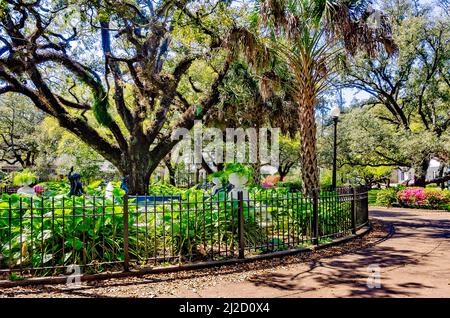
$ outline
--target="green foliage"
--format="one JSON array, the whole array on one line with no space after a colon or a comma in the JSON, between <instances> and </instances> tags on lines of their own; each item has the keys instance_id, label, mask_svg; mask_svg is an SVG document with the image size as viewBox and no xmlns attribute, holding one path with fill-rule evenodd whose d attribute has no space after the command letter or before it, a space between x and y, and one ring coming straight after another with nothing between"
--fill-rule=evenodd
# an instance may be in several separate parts
<instances>
[{"instance_id":1,"label":"green foliage","mask_svg":"<svg viewBox=\"0 0 450 318\"><path fill-rule=\"evenodd\" d=\"M45 189L44 197L61 197L65 196L69 193L70 189L70 184L68 180L67 181L51 182L43 182L39 184ZM96 180L87 185L84 185L84 190L87 196L94 196L101 197L105 195L106 183L100 180ZM117 182L113 182L114 190L113 194L118 197L122 197L126 193L122 193L120 190L121 181Z\"/></svg>"},{"instance_id":2,"label":"green foliage","mask_svg":"<svg viewBox=\"0 0 450 318\"><path fill-rule=\"evenodd\" d=\"M3 182L4 178L5 180L8 175L6 172L0 170L0 183Z\"/></svg>"},{"instance_id":3,"label":"green foliage","mask_svg":"<svg viewBox=\"0 0 450 318\"><path fill-rule=\"evenodd\" d=\"M14 272L12 272L9 276L9 280L12 281L19 281L24 279L25 278L21 276ZM1 13L0 15L1 17Z\"/></svg>"},{"instance_id":4,"label":"green foliage","mask_svg":"<svg viewBox=\"0 0 450 318\"><path fill-rule=\"evenodd\" d=\"M379 190L375 189L370 189L368 193L368 205L371 206L376 206L376 201Z\"/></svg>"},{"instance_id":5,"label":"green foliage","mask_svg":"<svg viewBox=\"0 0 450 318\"><path fill-rule=\"evenodd\" d=\"M39 156L39 138L41 131L40 125L44 117L43 113L34 109L30 104L29 99L21 95L9 93L7 94L2 94L0 100L0 134L3 138L0 138L0 164L4 162L14 163L23 168L30 167L34 165L37 157Z\"/></svg>"},{"instance_id":6,"label":"green foliage","mask_svg":"<svg viewBox=\"0 0 450 318\"><path fill-rule=\"evenodd\" d=\"M68 182L43 182L39 184L44 188L44 197L51 197L67 195L69 193L70 189L70 183Z\"/></svg>"},{"instance_id":7,"label":"green foliage","mask_svg":"<svg viewBox=\"0 0 450 318\"><path fill-rule=\"evenodd\" d=\"M247 177L249 182L253 181L252 180L252 177L254 172L252 167L251 166L239 163L227 163L224 170L216 172L210 175L209 177L210 181L213 177L217 177L223 181L221 182L227 182L229 177L232 173L235 173L242 176L246 176Z\"/></svg>"},{"instance_id":8,"label":"green foliage","mask_svg":"<svg viewBox=\"0 0 450 318\"><path fill-rule=\"evenodd\" d=\"M61 154L58 151L59 143L63 140L62 135L63 134L62 129L59 129L55 120L47 116L40 124L38 128L38 132L36 137L36 141L38 145L38 150L39 154L35 160L34 165L32 169L41 181L51 181L55 176L55 167L57 167L57 162L58 158Z\"/></svg>"},{"instance_id":9,"label":"green foliage","mask_svg":"<svg viewBox=\"0 0 450 318\"><path fill-rule=\"evenodd\" d=\"M161 184L157 183L149 186L149 189L148 194L151 195L177 195L185 192L187 190L181 189L179 188L169 184Z\"/></svg>"},{"instance_id":10,"label":"green foliage","mask_svg":"<svg viewBox=\"0 0 450 318\"><path fill-rule=\"evenodd\" d=\"M301 188L302 186L301 181L293 181L291 182L279 182L277 183L277 187L284 187L289 189L289 192L301 192Z\"/></svg>"},{"instance_id":11,"label":"green foliage","mask_svg":"<svg viewBox=\"0 0 450 318\"><path fill-rule=\"evenodd\" d=\"M431 189L426 188L424 191L425 193L425 197L426 205L431 206L429 207L435 208L448 209L448 205L450 202L450 192L449 190L445 190Z\"/></svg>"},{"instance_id":12,"label":"green foliage","mask_svg":"<svg viewBox=\"0 0 450 318\"><path fill-rule=\"evenodd\" d=\"M280 172L281 170L284 175L290 172L292 168L299 166L300 162L300 142L299 138L290 138L287 136L281 135L279 139L279 161L280 166L278 170Z\"/></svg>"},{"instance_id":13,"label":"green foliage","mask_svg":"<svg viewBox=\"0 0 450 318\"><path fill-rule=\"evenodd\" d=\"M124 229L122 190L116 188L114 201L100 198L56 196L49 198L21 198L17 195L3 195L0 200L0 250L2 267L35 267L86 263L94 266L97 271L107 270L104 265L94 265L100 262L124 261L123 241ZM169 255L178 257L179 261L203 259L217 253L217 248L232 250L237 254L238 238L238 202L225 197L205 198L205 192L195 189L189 189L181 194L181 200L174 200L164 203L150 204L145 208L133 199L129 199L129 250L131 259L143 264L146 260ZM243 209L246 246L253 247L260 253L286 249L304 245L311 236L312 201L290 192L285 188L262 190L255 187L250 192L250 200L245 202ZM319 234L326 239L335 233L348 231L351 204L347 201L335 206L324 200L319 206ZM55 183L45 183L46 191L62 191L63 187ZM87 187L94 191L100 186L100 182L95 182ZM294 243L286 238L294 233L297 239ZM172 188L167 189L162 188L157 192L176 189ZM332 191L327 195L334 196ZM51 273L43 271L43 275Z\"/></svg>"},{"instance_id":14,"label":"green foliage","mask_svg":"<svg viewBox=\"0 0 450 318\"><path fill-rule=\"evenodd\" d=\"M55 197L51 200L26 198L20 198L14 194L10 196L4 194L0 202L0 250L3 257L2 266L28 266L39 267L43 265L64 265L82 263L85 258L89 263L99 259L106 261L123 260L123 219L122 208L116 205L113 215L112 202L106 201L107 207L102 207L101 202L94 202L94 199L80 198ZM9 204L14 210L10 224L8 222ZM130 215L130 227L135 223L135 217ZM130 237L130 244L136 243L136 237ZM84 207L90 206L89 211ZM7 230L9 226L11 227L11 231ZM131 248L132 256L134 250Z\"/></svg>"},{"instance_id":15,"label":"green foliage","mask_svg":"<svg viewBox=\"0 0 450 318\"><path fill-rule=\"evenodd\" d=\"M95 117L98 123L101 125L108 127L110 126L113 120L111 116L108 111L109 104L107 95L105 94L99 95L95 94L97 95L94 95L94 100L92 108Z\"/></svg>"},{"instance_id":16,"label":"green foliage","mask_svg":"<svg viewBox=\"0 0 450 318\"><path fill-rule=\"evenodd\" d=\"M370 97L361 102L355 102L350 112L343 116L340 126L346 128L339 131L340 140L338 152L342 163L354 166L393 166L413 167L417 177L425 178L426 172L423 163L429 161L431 156L447 163L450 153L448 107L450 92L446 77L449 71L449 31L448 16L435 14L431 4L416 6L415 1L404 0L400 2L382 1L381 9L390 13L394 39L399 48L399 55L393 58L385 54L379 54L375 59L365 55L357 56L348 63L343 79L347 86L358 88L368 93Z\"/></svg>"},{"instance_id":17,"label":"green foliage","mask_svg":"<svg viewBox=\"0 0 450 318\"><path fill-rule=\"evenodd\" d=\"M34 173L27 169L25 169L21 172L19 172L15 173L13 180L13 185L16 186L25 186L30 185L36 182L37 181L37 177Z\"/></svg>"},{"instance_id":18,"label":"green foliage","mask_svg":"<svg viewBox=\"0 0 450 318\"><path fill-rule=\"evenodd\" d=\"M397 201L397 190L394 188L388 188L380 190L377 192L376 205L379 206L390 207L391 205Z\"/></svg>"},{"instance_id":19,"label":"green foliage","mask_svg":"<svg viewBox=\"0 0 450 318\"><path fill-rule=\"evenodd\" d=\"M332 171L330 170L324 170L320 175L320 185L323 187L328 187L332 185Z\"/></svg>"},{"instance_id":20,"label":"green foliage","mask_svg":"<svg viewBox=\"0 0 450 318\"><path fill-rule=\"evenodd\" d=\"M81 182L85 184L104 178L116 175L116 170L108 166L104 170L105 159L75 136L67 132L56 131L54 133L60 136L57 149L57 154L65 160L60 160L57 171L63 175L67 175L67 174L71 167L74 167L75 171L81 175Z\"/></svg>"}]
</instances>

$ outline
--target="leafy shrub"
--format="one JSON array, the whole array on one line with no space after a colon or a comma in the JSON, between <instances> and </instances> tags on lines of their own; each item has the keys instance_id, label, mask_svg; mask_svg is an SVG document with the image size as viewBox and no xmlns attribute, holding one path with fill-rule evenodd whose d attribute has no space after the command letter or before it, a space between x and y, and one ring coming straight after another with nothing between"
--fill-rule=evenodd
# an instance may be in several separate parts
<instances>
[{"instance_id":1,"label":"leafy shrub","mask_svg":"<svg viewBox=\"0 0 450 318\"><path fill-rule=\"evenodd\" d=\"M65 195L69 193L70 189L70 184L67 182L44 182L39 184L45 189L44 196L47 197L62 195Z\"/></svg>"},{"instance_id":2,"label":"leafy shrub","mask_svg":"<svg viewBox=\"0 0 450 318\"><path fill-rule=\"evenodd\" d=\"M442 191L443 190L429 189L425 189L425 200L427 205L434 208L446 208L446 206L450 201L450 191L446 190Z\"/></svg>"},{"instance_id":3,"label":"leafy shrub","mask_svg":"<svg viewBox=\"0 0 450 318\"><path fill-rule=\"evenodd\" d=\"M370 189L368 193L368 202L369 206L374 206L378 205L376 203L377 195L380 190L378 189Z\"/></svg>"},{"instance_id":4,"label":"leafy shrub","mask_svg":"<svg viewBox=\"0 0 450 318\"><path fill-rule=\"evenodd\" d=\"M36 182L37 180L37 176L32 172L27 169L26 169L21 172L16 173L13 179L13 182L14 186L25 186L30 185Z\"/></svg>"},{"instance_id":5,"label":"leafy shrub","mask_svg":"<svg viewBox=\"0 0 450 318\"><path fill-rule=\"evenodd\" d=\"M400 184L396 185L394 188L397 192L408 188L407 186Z\"/></svg>"},{"instance_id":6,"label":"leafy shrub","mask_svg":"<svg viewBox=\"0 0 450 318\"><path fill-rule=\"evenodd\" d=\"M52 200L43 198L39 199L34 199L30 197L21 197L16 194L9 195L3 194L0 200L0 253L3 257L0 267L17 266L28 266L39 267L45 265L65 265L75 263L82 263L84 259L88 263L97 260L109 261L123 260L123 218L122 207L118 205L114 207L112 201L103 201L78 197L53 197ZM136 223L136 216L130 213L129 219L130 227ZM130 236L130 245L136 242L136 236ZM135 252L131 247L130 254L134 256ZM144 229L138 229L139 233L143 233ZM120 198L115 199L120 203Z\"/></svg>"},{"instance_id":7,"label":"leafy shrub","mask_svg":"<svg viewBox=\"0 0 450 318\"><path fill-rule=\"evenodd\" d=\"M184 190L169 184L161 184L157 183L155 184L150 185L148 193L150 195L178 195L187 190Z\"/></svg>"},{"instance_id":8,"label":"leafy shrub","mask_svg":"<svg viewBox=\"0 0 450 318\"><path fill-rule=\"evenodd\" d=\"M295 181L297 182L281 182L277 183L277 186L280 187L285 187L289 189L289 192L301 192L301 189L302 185L300 181Z\"/></svg>"},{"instance_id":9,"label":"leafy shrub","mask_svg":"<svg viewBox=\"0 0 450 318\"><path fill-rule=\"evenodd\" d=\"M228 163L223 171L218 171L214 173L209 176L210 181L214 177L216 177L222 180L222 182L227 182L230 175L230 174L235 173L239 175L243 175L247 177L249 182L252 182L253 172L254 174L253 168L247 165L246 165L239 163Z\"/></svg>"},{"instance_id":10,"label":"leafy shrub","mask_svg":"<svg viewBox=\"0 0 450 318\"><path fill-rule=\"evenodd\" d=\"M332 171L330 170L326 170L320 173L320 186L324 188L325 187L331 187L332 185Z\"/></svg>"},{"instance_id":11,"label":"leafy shrub","mask_svg":"<svg viewBox=\"0 0 450 318\"><path fill-rule=\"evenodd\" d=\"M392 188L387 188L378 191L376 199L376 205L379 206L389 207L398 200L396 195L397 193L396 189Z\"/></svg>"}]
</instances>

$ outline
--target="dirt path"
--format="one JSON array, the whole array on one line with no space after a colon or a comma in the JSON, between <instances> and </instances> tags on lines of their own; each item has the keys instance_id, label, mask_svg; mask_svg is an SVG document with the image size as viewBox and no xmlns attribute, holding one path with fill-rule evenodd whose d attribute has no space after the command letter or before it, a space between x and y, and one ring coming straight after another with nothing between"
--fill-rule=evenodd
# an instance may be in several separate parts
<instances>
[{"instance_id":1,"label":"dirt path","mask_svg":"<svg viewBox=\"0 0 450 318\"><path fill-rule=\"evenodd\" d=\"M450 297L450 212L441 212L410 210L372 208L370 215L372 219L383 221L374 223L379 227L365 238L323 251L282 259L201 271L193 273L177 273L161 275L148 275L144 277L100 282L73 290L68 289L64 286L48 286L17 288L0 291L0 297L111 297L115 296L144 297ZM379 276L373 271L379 268ZM387 229L380 230L381 224ZM369 289L368 282L374 287Z\"/></svg>"}]
</instances>

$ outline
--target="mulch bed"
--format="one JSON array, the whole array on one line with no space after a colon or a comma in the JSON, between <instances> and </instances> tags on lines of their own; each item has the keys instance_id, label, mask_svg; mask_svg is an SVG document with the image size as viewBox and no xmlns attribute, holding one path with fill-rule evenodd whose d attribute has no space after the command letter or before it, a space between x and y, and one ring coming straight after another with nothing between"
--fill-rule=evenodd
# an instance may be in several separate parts
<instances>
[{"instance_id":1,"label":"mulch bed","mask_svg":"<svg viewBox=\"0 0 450 318\"><path fill-rule=\"evenodd\" d=\"M206 287L215 286L225 282L236 282L249 280L262 274L266 274L281 269L287 269L298 264L314 262L322 258L328 258L357 251L361 249L371 247L390 236L391 226L379 220L373 219L371 232L363 236L344 243L319 250L288 256L233 265L227 265L205 269L176 272L164 274L150 274L139 277L120 278L82 283L82 287L70 288L65 285L47 285L6 288L0 291L0 297L62 297L66 298L75 297L156 297L163 295L169 296L176 293L180 288L190 288L193 292Z\"/></svg>"}]
</instances>

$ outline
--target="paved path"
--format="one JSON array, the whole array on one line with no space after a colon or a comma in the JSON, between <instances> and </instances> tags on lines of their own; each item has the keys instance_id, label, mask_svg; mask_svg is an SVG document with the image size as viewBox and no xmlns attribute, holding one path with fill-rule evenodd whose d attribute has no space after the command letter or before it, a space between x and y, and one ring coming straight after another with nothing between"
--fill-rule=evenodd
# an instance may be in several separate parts
<instances>
[{"instance_id":1,"label":"paved path","mask_svg":"<svg viewBox=\"0 0 450 318\"><path fill-rule=\"evenodd\" d=\"M370 216L387 222L392 225L389 237L374 246L353 253L330 258L321 259L319 263L309 264L299 264L286 270L280 270L262 275L251 280L237 283L229 282L195 291L181 288L175 297L450 297L450 212L439 212L393 209L372 208ZM369 274L368 265L379 266L380 270L380 288L369 288L367 284ZM376 275L371 282L376 285Z\"/></svg>"}]
</instances>

